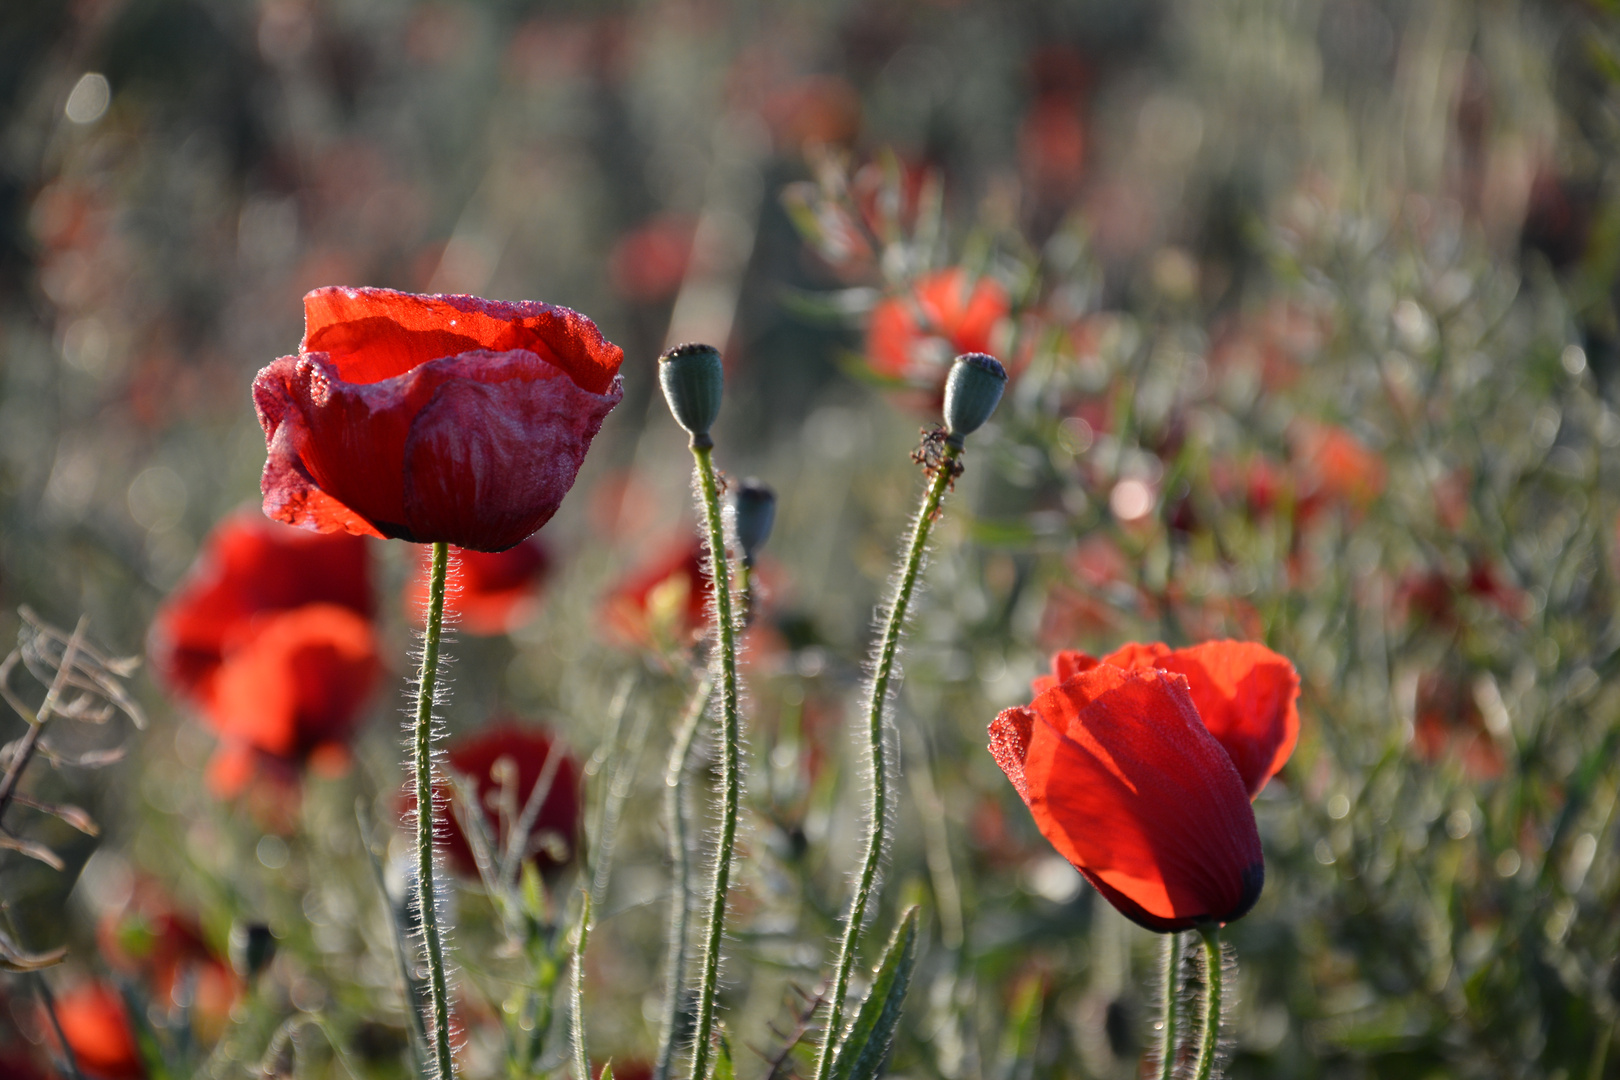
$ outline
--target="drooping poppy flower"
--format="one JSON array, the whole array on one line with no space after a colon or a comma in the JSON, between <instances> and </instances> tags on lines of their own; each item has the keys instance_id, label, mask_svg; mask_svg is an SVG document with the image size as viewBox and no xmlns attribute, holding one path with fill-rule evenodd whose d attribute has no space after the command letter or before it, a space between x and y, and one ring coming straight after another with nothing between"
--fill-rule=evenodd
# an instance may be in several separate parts
<instances>
[{"instance_id":1,"label":"drooping poppy flower","mask_svg":"<svg viewBox=\"0 0 1620 1080\"><path fill-rule=\"evenodd\" d=\"M990 726L990 751L1029 808L1040 831L1122 914L1150 930L1169 932L1239 918L1253 906L1264 884L1264 863L1254 816L1243 780L1229 756L1199 718L1186 677L1161 670L1127 670L1102 663L1037 694L1029 706L1006 709Z\"/></svg>"},{"instance_id":2,"label":"drooping poppy flower","mask_svg":"<svg viewBox=\"0 0 1620 1080\"><path fill-rule=\"evenodd\" d=\"M1162 670L1185 677L1198 717L1230 757L1252 799L1283 766L1294 751L1299 731L1297 704L1300 680L1290 661L1256 642L1212 641L1174 651L1162 643L1128 644L1099 660L1074 650L1061 651L1053 657L1053 675L1036 677L1031 686L1040 695L1079 673L1104 665L1130 670Z\"/></svg>"},{"instance_id":3,"label":"drooping poppy flower","mask_svg":"<svg viewBox=\"0 0 1620 1080\"><path fill-rule=\"evenodd\" d=\"M184 582L160 606L149 634L148 651L157 672L176 690L198 704L211 697L213 680L227 653L255 637L265 619L310 603L331 604L369 618L374 608L366 540L346 534L319 535L269 521L255 511L247 510L229 515L212 530Z\"/></svg>"},{"instance_id":4,"label":"drooping poppy flower","mask_svg":"<svg viewBox=\"0 0 1620 1080\"><path fill-rule=\"evenodd\" d=\"M283 773L307 763L326 773L341 771L348 763L347 744L354 732L381 669L372 625L349 609L329 604L312 604L267 618L251 641L229 654L216 675L205 711L206 722L220 735L223 743L211 766L209 780L217 793L228 796L239 792L260 763L280 768Z\"/></svg>"},{"instance_id":5,"label":"drooping poppy flower","mask_svg":"<svg viewBox=\"0 0 1620 1080\"><path fill-rule=\"evenodd\" d=\"M545 774L551 774L520 850L544 874L561 868L574 858L578 847L581 813L579 765L551 734L540 728L503 720L448 748L448 769L476 782L480 812L499 857ZM472 848L455 813L449 815L444 849L452 865L464 875L477 876L477 867ZM447 784L440 794L450 794ZM555 766L547 764L555 756Z\"/></svg>"},{"instance_id":6,"label":"drooping poppy flower","mask_svg":"<svg viewBox=\"0 0 1620 1080\"><path fill-rule=\"evenodd\" d=\"M604 608L604 620L611 635L625 642L644 645L673 639L677 643L684 643L706 626L709 597L712 587L705 563L703 544L695 537L683 537L668 547L655 559L637 570L607 597Z\"/></svg>"},{"instance_id":7,"label":"drooping poppy flower","mask_svg":"<svg viewBox=\"0 0 1620 1080\"><path fill-rule=\"evenodd\" d=\"M550 557L537 539L531 538L503 552L489 553L453 548L444 605L445 616L466 632L487 636L505 634L526 622L538 609L540 592L550 567ZM406 595L406 608L420 620L425 612L429 595L430 549L423 548Z\"/></svg>"},{"instance_id":8,"label":"drooping poppy flower","mask_svg":"<svg viewBox=\"0 0 1620 1080\"><path fill-rule=\"evenodd\" d=\"M100 982L87 982L57 997L55 1004L56 1018L66 1042L82 1071L97 1080L144 1080L147 1075L124 1002L115 989Z\"/></svg>"},{"instance_id":9,"label":"drooping poppy flower","mask_svg":"<svg viewBox=\"0 0 1620 1080\"><path fill-rule=\"evenodd\" d=\"M468 549L493 552L511 548L548 521L573 483L584 455L607 414L622 397L621 349L605 340L590 320L568 309L536 302L504 303L467 296L423 296L382 289L322 288L305 295L305 333L298 356L282 357L257 373L253 390L256 411L266 435L268 456L261 483L267 517L322 532L344 531L423 543L446 541Z\"/></svg>"},{"instance_id":10,"label":"drooping poppy flower","mask_svg":"<svg viewBox=\"0 0 1620 1080\"><path fill-rule=\"evenodd\" d=\"M911 385L940 392L952 360L961 353L994 351L992 338L999 324L1010 312L1010 298L1000 283L986 276L971 281L965 270L955 266L920 279L908 294L882 300L872 312L865 349L872 369L881 375L902 380Z\"/></svg>"}]
</instances>

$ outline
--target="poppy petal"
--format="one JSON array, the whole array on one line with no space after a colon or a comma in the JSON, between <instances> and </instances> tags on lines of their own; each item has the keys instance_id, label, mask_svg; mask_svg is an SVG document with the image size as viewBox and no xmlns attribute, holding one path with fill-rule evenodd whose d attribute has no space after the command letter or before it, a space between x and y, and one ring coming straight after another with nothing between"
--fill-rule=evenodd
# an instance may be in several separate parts
<instances>
[{"instance_id":1,"label":"poppy petal","mask_svg":"<svg viewBox=\"0 0 1620 1080\"><path fill-rule=\"evenodd\" d=\"M1087 877L1106 886L1105 895L1124 898L1121 912L1154 930L1185 929L1207 920L1228 921L1248 912L1263 884L1263 860L1253 814L1243 783L1227 755L1201 723L1183 678L1160 671L1127 671L1102 664L1037 697L1029 707L1006 710L992 726L992 749L1025 800L1042 834Z\"/></svg>"},{"instance_id":2,"label":"poppy petal","mask_svg":"<svg viewBox=\"0 0 1620 1080\"><path fill-rule=\"evenodd\" d=\"M404 520L413 535L475 538L458 546L493 553L514 546L550 520L573 483L590 444L609 411L623 398L617 379L609 395L588 392L532 353L472 353L423 365L410 376L435 387L432 398L415 416L405 448Z\"/></svg>"},{"instance_id":3,"label":"poppy petal","mask_svg":"<svg viewBox=\"0 0 1620 1080\"><path fill-rule=\"evenodd\" d=\"M526 350L567 374L579 387L596 394L607 394L623 360L622 350L605 339L592 321L567 308L538 302L501 302L463 295L416 295L386 289L325 287L305 295L305 334L300 353L328 352L344 381L369 384L402 374L428 361L477 350L496 352Z\"/></svg>"}]
</instances>

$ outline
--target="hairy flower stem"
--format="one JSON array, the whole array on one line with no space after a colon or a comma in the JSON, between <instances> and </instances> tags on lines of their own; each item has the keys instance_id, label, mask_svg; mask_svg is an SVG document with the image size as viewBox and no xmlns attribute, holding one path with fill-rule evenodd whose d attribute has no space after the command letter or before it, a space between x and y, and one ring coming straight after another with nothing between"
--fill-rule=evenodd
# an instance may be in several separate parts
<instances>
[{"instance_id":1,"label":"hairy flower stem","mask_svg":"<svg viewBox=\"0 0 1620 1080\"><path fill-rule=\"evenodd\" d=\"M1222 984L1223 974L1219 924L1209 923L1198 928L1203 941L1205 965L1204 990L1203 1030L1195 1080L1209 1080L1213 1072L1218 1045L1222 1006Z\"/></svg>"},{"instance_id":2,"label":"hairy flower stem","mask_svg":"<svg viewBox=\"0 0 1620 1080\"><path fill-rule=\"evenodd\" d=\"M432 714L439 657L448 561L448 543L433 543L429 600L414 727L414 763L417 809L417 905L428 956L433 1022L432 1026L437 1076L442 1080L454 1078L445 967L434 885L434 810L431 741Z\"/></svg>"},{"instance_id":3,"label":"hairy flower stem","mask_svg":"<svg viewBox=\"0 0 1620 1080\"><path fill-rule=\"evenodd\" d=\"M691 864L685 801L687 768L697 732L712 692L713 680L705 674L699 681L677 731L666 772L667 798L666 808L670 833L670 853L674 877L670 908L669 948L666 964L666 985L658 1055L653 1080L668 1080L680 1035L691 903Z\"/></svg>"},{"instance_id":4,"label":"hairy flower stem","mask_svg":"<svg viewBox=\"0 0 1620 1080\"><path fill-rule=\"evenodd\" d=\"M705 436L693 436L692 445L707 528L712 573L721 698L722 786L723 790L720 834L717 846L695 1026L692 1080L706 1080L714 1022L727 900L740 797L740 729L736 665L736 628L732 611L731 578L719 492L712 460L712 442Z\"/></svg>"},{"instance_id":5,"label":"hairy flower stem","mask_svg":"<svg viewBox=\"0 0 1620 1080\"><path fill-rule=\"evenodd\" d=\"M1182 936L1178 931L1165 935L1162 1012L1162 1037L1160 1053L1160 1080L1173 1080L1177 1055L1179 1034L1178 1030L1179 978L1182 955Z\"/></svg>"},{"instance_id":6,"label":"hairy flower stem","mask_svg":"<svg viewBox=\"0 0 1620 1080\"><path fill-rule=\"evenodd\" d=\"M872 800L865 854L845 928L829 1000L829 1010L818 1058L815 1080L828 1080L843 1023L844 1004L866 914L885 846L885 832L888 809L888 785L885 738L885 714L892 670L916 581L919 577L929 536L946 491L957 473L956 463L962 449L959 443L947 442L938 462L934 464L930 482L912 529L896 592L886 618L873 671L867 721L872 773Z\"/></svg>"}]
</instances>

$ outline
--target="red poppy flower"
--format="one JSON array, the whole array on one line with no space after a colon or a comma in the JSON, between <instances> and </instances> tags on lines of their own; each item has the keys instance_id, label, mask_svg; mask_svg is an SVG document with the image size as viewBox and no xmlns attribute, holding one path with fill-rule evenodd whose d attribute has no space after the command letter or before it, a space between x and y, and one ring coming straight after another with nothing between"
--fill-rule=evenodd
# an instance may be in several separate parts
<instances>
[{"instance_id":1,"label":"red poppy flower","mask_svg":"<svg viewBox=\"0 0 1620 1080\"><path fill-rule=\"evenodd\" d=\"M1297 704L1300 680L1289 660L1255 642L1213 641L1175 651L1162 643L1128 644L1099 661L1082 652L1067 650L1053 656L1053 675L1036 677L1032 685L1036 694L1043 693L1081 672L1103 665L1129 670L1162 670L1185 677L1198 717L1230 757L1252 799L1289 759L1297 742L1299 727Z\"/></svg>"},{"instance_id":2,"label":"red poppy flower","mask_svg":"<svg viewBox=\"0 0 1620 1080\"><path fill-rule=\"evenodd\" d=\"M604 616L609 632L619 639L636 644L650 644L670 636L683 643L706 626L709 597L712 587L705 563L703 545L694 537L684 537L665 549L658 558L639 569L606 599Z\"/></svg>"},{"instance_id":3,"label":"red poppy flower","mask_svg":"<svg viewBox=\"0 0 1620 1080\"><path fill-rule=\"evenodd\" d=\"M366 540L358 536L314 534L268 521L255 510L233 513L214 528L186 579L157 610L147 648L157 671L174 688L199 704L209 699L215 676L226 654L252 638L267 617L311 603L332 604L369 618L374 608Z\"/></svg>"},{"instance_id":4,"label":"red poppy flower","mask_svg":"<svg viewBox=\"0 0 1620 1080\"><path fill-rule=\"evenodd\" d=\"M1159 933L1186 929L1207 921L1229 922L1251 909L1263 886L1264 866L1257 828L1243 780L1227 754L1199 718L1185 677L1160 670L1127 670L1104 664L1085 670L1038 694L1029 706L1005 709L990 726L990 751L1029 808L1041 832L1124 916Z\"/></svg>"},{"instance_id":5,"label":"red poppy flower","mask_svg":"<svg viewBox=\"0 0 1620 1080\"><path fill-rule=\"evenodd\" d=\"M362 709L381 671L372 625L349 609L327 604L312 604L266 618L253 640L231 653L216 675L204 715L224 743L210 770L210 783L221 796L239 792L257 764L286 767L312 763L327 773L347 766L346 744L355 731Z\"/></svg>"},{"instance_id":6,"label":"red poppy flower","mask_svg":"<svg viewBox=\"0 0 1620 1080\"><path fill-rule=\"evenodd\" d=\"M491 837L502 851L545 772L553 772L522 847L524 857L545 874L560 868L572 860L577 850L581 817L579 765L546 730L501 721L448 748L448 768L476 782L481 811ZM450 814L444 849L452 865L463 874L476 877L478 865L456 814ZM558 756L554 767L547 769L552 754Z\"/></svg>"},{"instance_id":7,"label":"red poppy flower","mask_svg":"<svg viewBox=\"0 0 1620 1080\"><path fill-rule=\"evenodd\" d=\"M56 1017L66 1041L82 1071L98 1080L145 1080L146 1072L123 1000L115 989L105 984L89 982L57 997L55 1004Z\"/></svg>"},{"instance_id":8,"label":"red poppy flower","mask_svg":"<svg viewBox=\"0 0 1620 1080\"><path fill-rule=\"evenodd\" d=\"M618 293L629 300L645 303L655 303L673 297L681 286L691 257L696 225L691 219L678 217L660 217L648 221L624 235L615 243L608 260L609 277Z\"/></svg>"},{"instance_id":9,"label":"red poppy flower","mask_svg":"<svg viewBox=\"0 0 1620 1080\"><path fill-rule=\"evenodd\" d=\"M873 310L867 336L867 358L876 372L931 389L941 389L952 358L964 352L992 352L992 336L997 326L1011 311L1007 291L993 278L983 277L971 282L963 269L952 267L919 280L908 295L885 299Z\"/></svg>"},{"instance_id":10,"label":"red poppy flower","mask_svg":"<svg viewBox=\"0 0 1620 1080\"><path fill-rule=\"evenodd\" d=\"M539 593L551 565L546 549L533 537L503 552L489 553L453 548L444 605L446 618L455 617L456 625L472 634L490 636L508 633L528 620L538 608ZM428 601L431 550L423 548L406 595L406 608L422 620Z\"/></svg>"},{"instance_id":11,"label":"red poppy flower","mask_svg":"<svg viewBox=\"0 0 1620 1080\"><path fill-rule=\"evenodd\" d=\"M280 358L258 373L252 390L269 455L261 483L267 517L322 532L343 531L426 543L444 541L478 551L501 551L520 542L549 520L572 484L591 441L622 393L620 349L605 340L590 319L564 308L536 302L505 303L464 296L421 296L382 289L322 288L305 295L305 333L299 355Z\"/></svg>"}]
</instances>

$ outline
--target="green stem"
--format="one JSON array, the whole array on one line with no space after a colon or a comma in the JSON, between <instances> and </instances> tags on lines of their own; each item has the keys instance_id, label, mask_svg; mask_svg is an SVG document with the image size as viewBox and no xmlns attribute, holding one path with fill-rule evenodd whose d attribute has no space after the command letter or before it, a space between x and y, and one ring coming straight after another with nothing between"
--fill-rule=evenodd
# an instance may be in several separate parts
<instances>
[{"instance_id":1,"label":"green stem","mask_svg":"<svg viewBox=\"0 0 1620 1080\"><path fill-rule=\"evenodd\" d=\"M740 730L736 668L736 629L733 617L730 572L718 486L712 462L712 445L704 445L694 436L692 450L696 464L707 529L713 584L721 698L723 796L720 835L717 847L696 1019L692 1080L706 1080L714 1022L729 881L737 825L740 790L739 754Z\"/></svg>"},{"instance_id":2,"label":"green stem","mask_svg":"<svg viewBox=\"0 0 1620 1080\"><path fill-rule=\"evenodd\" d=\"M1162 1018L1162 1038L1160 1054L1160 1080L1173 1080L1178 1047L1179 976L1182 954L1181 948L1182 936L1179 932L1170 932L1166 937L1164 954Z\"/></svg>"},{"instance_id":3,"label":"green stem","mask_svg":"<svg viewBox=\"0 0 1620 1080\"><path fill-rule=\"evenodd\" d=\"M584 968L585 955L593 914L592 896L589 887L583 890L583 905L572 969L571 1004L571 1039L576 1080L591 1080L591 1075L586 1041L583 1002Z\"/></svg>"},{"instance_id":4,"label":"green stem","mask_svg":"<svg viewBox=\"0 0 1620 1080\"><path fill-rule=\"evenodd\" d=\"M685 800L687 768L696 734L713 688L712 679L705 675L699 682L680 724L670 756L666 778L671 857L674 877L671 907L664 1007L654 1080L668 1080L680 1035L684 977L687 964L687 945L691 903L691 869Z\"/></svg>"},{"instance_id":5,"label":"green stem","mask_svg":"<svg viewBox=\"0 0 1620 1080\"><path fill-rule=\"evenodd\" d=\"M865 854L845 928L829 1001L829 1011L818 1058L816 1080L828 1080L842 1027L844 1003L865 917L883 854L888 803L888 785L885 737L885 717L891 674L913 591L921 570L929 535L944 495L956 473L956 461L962 451L959 444L946 443L912 529L899 583L884 625L874 669L867 719L873 790Z\"/></svg>"},{"instance_id":6,"label":"green stem","mask_svg":"<svg viewBox=\"0 0 1620 1080\"><path fill-rule=\"evenodd\" d=\"M1222 983L1223 975L1219 924L1209 923L1198 928L1203 943L1205 964L1204 988L1203 1030L1195 1080L1208 1080L1212 1076L1218 1047L1222 1005Z\"/></svg>"},{"instance_id":7,"label":"green stem","mask_svg":"<svg viewBox=\"0 0 1620 1080\"><path fill-rule=\"evenodd\" d=\"M429 601L414 728L414 762L417 808L417 859L418 881L417 904L428 956L436 1072L440 1080L451 1080L454 1076L445 967L434 885L434 810L432 756L432 712L439 659L448 556L447 542L433 543Z\"/></svg>"}]
</instances>

